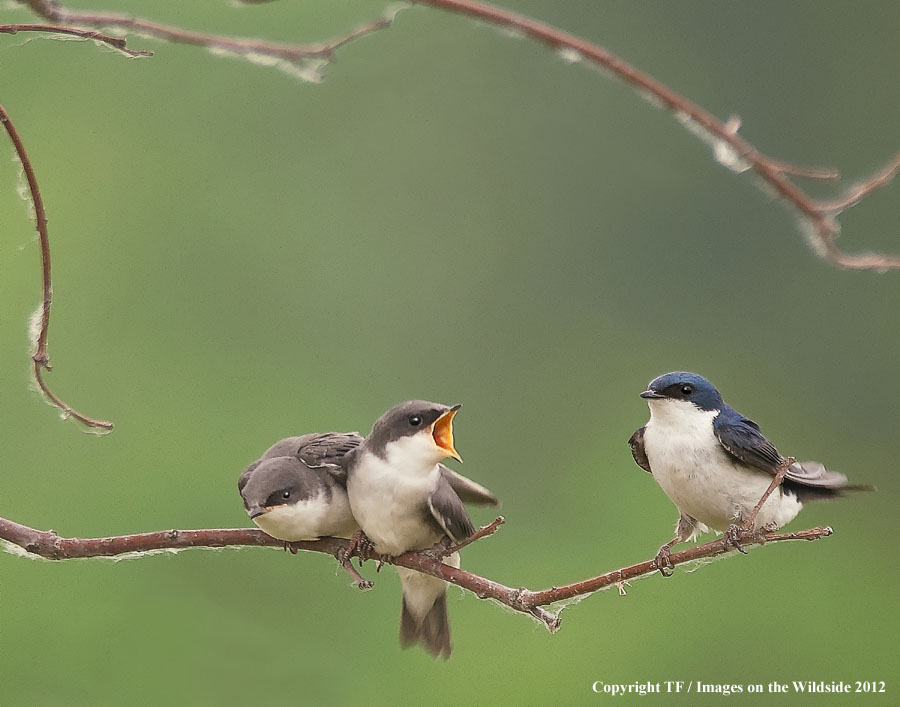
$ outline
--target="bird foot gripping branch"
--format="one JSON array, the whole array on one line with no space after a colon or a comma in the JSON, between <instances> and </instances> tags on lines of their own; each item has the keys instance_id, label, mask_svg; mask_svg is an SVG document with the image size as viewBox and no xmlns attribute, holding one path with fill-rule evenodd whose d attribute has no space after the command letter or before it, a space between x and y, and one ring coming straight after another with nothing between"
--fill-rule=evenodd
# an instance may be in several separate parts
<instances>
[{"instance_id":1,"label":"bird foot gripping branch","mask_svg":"<svg viewBox=\"0 0 900 707\"><path fill-rule=\"evenodd\" d=\"M351 564L351 558L357 557L360 567L367 560L377 561L376 572L380 572L381 568L386 564L394 564L395 557L376 553L372 541L360 530L350 538L346 547L339 548L335 553L335 557L341 565L355 581L360 589L368 589L374 586L373 582L362 577ZM496 532L505 521L504 516L498 516L494 521L477 529L473 534L461 542L455 545L447 535L430 548L414 553L419 556L442 564L444 558L475 542ZM291 547L291 552L297 552ZM291 544L285 543L286 547Z\"/></svg>"},{"instance_id":2,"label":"bird foot gripping branch","mask_svg":"<svg viewBox=\"0 0 900 707\"><path fill-rule=\"evenodd\" d=\"M732 524L726 530L723 535L723 541L726 547L735 549L742 554L748 554L744 548L742 543L753 534L751 529L747 528L742 525Z\"/></svg>"},{"instance_id":3,"label":"bird foot gripping branch","mask_svg":"<svg viewBox=\"0 0 900 707\"><path fill-rule=\"evenodd\" d=\"M359 565L361 568L365 560L376 559L379 561L379 567L389 560L386 556L382 556L374 550L374 545L362 530L358 530L350 539L344 554L344 559L349 563L355 556L358 560Z\"/></svg>"}]
</instances>

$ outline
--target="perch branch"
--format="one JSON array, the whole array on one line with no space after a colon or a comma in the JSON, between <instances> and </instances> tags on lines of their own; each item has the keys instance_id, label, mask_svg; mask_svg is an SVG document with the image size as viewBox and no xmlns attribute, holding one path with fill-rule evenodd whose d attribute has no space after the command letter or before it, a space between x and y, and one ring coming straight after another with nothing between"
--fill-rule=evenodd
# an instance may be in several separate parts
<instances>
[{"instance_id":1,"label":"perch branch","mask_svg":"<svg viewBox=\"0 0 900 707\"><path fill-rule=\"evenodd\" d=\"M48 336L52 299L52 291L50 249L46 213L34 170L23 143L6 110L0 105L0 119L12 142L24 172L34 207L36 227L39 237L41 249L43 294L41 307L40 328L37 338L35 352L32 356L34 376L37 384L44 396L67 417L73 418L85 425L92 428L108 431L113 430L113 423L89 417L75 410L50 390L43 378L43 370L52 371L48 351Z\"/></svg>"},{"instance_id":2,"label":"perch branch","mask_svg":"<svg viewBox=\"0 0 900 707\"><path fill-rule=\"evenodd\" d=\"M13 35L19 32L36 32L67 35L97 41L108 45L131 57L153 56L153 52L146 50L133 50L128 48L124 38L110 36L97 31L59 25L33 24L9 24L0 26L0 33Z\"/></svg>"},{"instance_id":3,"label":"perch branch","mask_svg":"<svg viewBox=\"0 0 900 707\"><path fill-rule=\"evenodd\" d=\"M284 543L269 536L259 530L246 528L233 529L174 530L100 538L63 538L53 531L41 531L0 517L0 538L21 548L28 553L51 560L104 557L171 549L176 550L201 547L214 548L233 546L283 547ZM655 560L648 560L574 583L538 591L522 588L513 588L470 572L445 565L428 551L405 553L383 561L433 576L472 592L480 599L492 599L517 611L528 614L540 620L552 634L560 627L560 615L543 607L598 591L656 571ZM831 527L816 527L807 530L785 533L766 532L746 535L745 547L789 540L813 540L831 535ZM671 554L671 564L676 565L704 558L711 558L734 551L723 538ZM291 548L324 553L337 557L343 564L348 541L335 538L322 538L318 540L289 543ZM475 533L482 537L492 534L503 521L499 519Z\"/></svg>"}]
</instances>

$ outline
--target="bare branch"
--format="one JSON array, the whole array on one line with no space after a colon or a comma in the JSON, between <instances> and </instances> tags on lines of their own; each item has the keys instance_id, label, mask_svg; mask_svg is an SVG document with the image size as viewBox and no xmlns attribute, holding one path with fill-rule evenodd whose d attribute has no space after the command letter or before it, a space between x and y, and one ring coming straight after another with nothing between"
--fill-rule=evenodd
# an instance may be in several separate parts
<instances>
[{"instance_id":1,"label":"bare branch","mask_svg":"<svg viewBox=\"0 0 900 707\"><path fill-rule=\"evenodd\" d=\"M519 14L473 0L411 0L416 4L431 6L471 17L518 32L557 51L565 51L569 60L585 60L608 70L643 94L650 95L692 132L712 146L716 160L733 171L740 172L751 169L769 186L798 212L805 223L815 251L835 265L850 269L870 269L883 270L900 268L900 257L877 254L848 254L838 249L834 242L840 230L834 218L840 210L857 202L866 195L890 182L900 167L900 155L894 158L872 178L835 202L816 201L791 181L788 176L827 178L838 175L836 171L802 167L768 157L738 135L739 120L731 119L725 124L706 110L612 53L573 35Z\"/></svg>"},{"instance_id":2,"label":"bare branch","mask_svg":"<svg viewBox=\"0 0 900 707\"><path fill-rule=\"evenodd\" d=\"M53 560L115 556L130 553L144 553L166 549L215 548L230 546L283 547L284 543L256 529L173 530L100 538L63 538L53 531L40 531L0 517L0 540L5 540L34 555ZM472 592L480 599L492 599L520 612L530 615L542 622L552 634L560 627L559 614L541 607L586 595L657 571L655 558L571 584L538 591L521 588L516 589L478 575L446 565L426 551L420 553L410 552L391 558L382 558L385 562L431 575ZM831 527L817 527L789 533L750 533L745 536L744 547L788 540L813 540L831 535ZM672 566L725 554L735 550L722 538L672 554L671 559ZM343 565L346 561L347 539L322 538L318 540L289 543L289 547L299 550L319 552L337 557ZM499 518L475 533L479 538L492 534L503 521Z\"/></svg>"},{"instance_id":3,"label":"bare branch","mask_svg":"<svg viewBox=\"0 0 900 707\"><path fill-rule=\"evenodd\" d=\"M828 180L836 180L840 178L840 173L837 169L831 168L823 168L802 166L769 158L772 165L779 171L788 175L813 179Z\"/></svg>"},{"instance_id":4,"label":"bare branch","mask_svg":"<svg viewBox=\"0 0 900 707\"><path fill-rule=\"evenodd\" d=\"M36 349L32 357L35 380L42 393L67 417L74 418L88 427L108 431L113 430L113 422L91 418L78 412L52 392L43 379L43 370L52 371L49 359L48 348L48 336L52 299L51 265L46 213L34 170L21 139L5 109L0 104L0 120L7 132L13 144L25 174L35 211L36 228L39 236L41 248L43 293L39 332L37 336Z\"/></svg>"},{"instance_id":5,"label":"bare branch","mask_svg":"<svg viewBox=\"0 0 900 707\"><path fill-rule=\"evenodd\" d=\"M104 34L94 30L88 30L58 25L32 24L9 24L0 26L0 33L13 35L19 32L37 32L68 35L96 41L106 44L118 50L131 57L137 57L152 56L154 52L146 50L132 50L127 47L125 39Z\"/></svg>"},{"instance_id":6,"label":"bare branch","mask_svg":"<svg viewBox=\"0 0 900 707\"><path fill-rule=\"evenodd\" d=\"M457 544L449 547L447 551L448 555L457 552L467 546L482 538L492 535L498 530L500 525L504 524L505 520L503 516L498 516L493 522L480 528L470 536Z\"/></svg>"},{"instance_id":7,"label":"bare branch","mask_svg":"<svg viewBox=\"0 0 900 707\"><path fill-rule=\"evenodd\" d=\"M337 50L349 43L390 26L393 20L393 15L386 15L375 19L331 41L308 44L282 43L250 38L242 38L194 31L122 13L79 11L67 9L53 0L21 0L38 16L67 25L100 28L115 28L124 32L132 32L174 43L194 45L242 56L270 57L294 64L310 59L330 60Z\"/></svg>"},{"instance_id":8,"label":"bare branch","mask_svg":"<svg viewBox=\"0 0 900 707\"><path fill-rule=\"evenodd\" d=\"M900 257L880 254L847 254L834 244L841 230L835 218L843 209L855 204L873 191L888 184L900 168L900 154L891 160L871 178L834 201L816 200L796 185L790 178L837 179L838 172L832 169L800 166L765 155L739 135L740 120L734 117L723 123L708 111L609 51L576 36L520 14L476 0L409 0L413 4L437 8L476 19L516 32L563 54L569 62L585 61L604 68L668 111L692 133L711 145L715 160L735 172L754 171L762 182L793 208L800 217L802 229L815 253L841 268L879 270L900 269ZM126 32L131 31L173 42L197 45L245 56L263 56L296 64L309 59L330 60L336 50L355 40L386 28L392 23L392 15L381 17L329 42L305 45L288 44L202 33L118 13L69 10L53 0L20 0L38 15L56 22L91 27L114 27ZM262 4L270 0L243 0L252 4Z\"/></svg>"},{"instance_id":9,"label":"bare branch","mask_svg":"<svg viewBox=\"0 0 900 707\"><path fill-rule=\"evenodd\" d=\"M870 193L888 184L900 170L900 151L882 169L867 180L849 189L844 196L834 200L825 202L822 206L826 211L837 212L853 206Z\"/></svg>"}]
</instances>

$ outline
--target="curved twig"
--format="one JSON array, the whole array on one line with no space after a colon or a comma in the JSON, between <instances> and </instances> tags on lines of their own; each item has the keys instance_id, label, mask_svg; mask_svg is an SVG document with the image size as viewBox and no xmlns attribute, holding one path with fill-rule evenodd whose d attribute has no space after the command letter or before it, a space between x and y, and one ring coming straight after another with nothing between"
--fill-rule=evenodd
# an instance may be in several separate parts
<instances>
[{"instance_id":1,"label":"curved twig","mask_svg":"<svg viewBox=\"0 0 900 707\"><path fill-rule=\"evenodd\" d=\"M124 32L132 32L174 43L202 46L210 49L242 56L267 57L295 64L307 59L331 60L338 49L351 42L390 26L393 20L392 14L379 17L331 41L306 44L286 43L192 31L183 28L133 16L125 13L82 11L68 9L53 0L21 0L36 14L52 21L74 26L114 28Z\"/></svg>"},{"instance_id":2,"label":"curved twig","mask_svg":"<svg viewBox=\"0 0 900 707\"><path fill-rule=\"evenodd\" d=\"M41 531L0 517L0 540L6 540L30 554L52 560L118 556L133 553L137 555L162 550L178 550L190 548L218 548L230 546L283 547L284 543L256 529L243 528L237 529L173 530L99 538L63 538L53 531ZM479 599L491 599L538 619L553 634L560 628L559 613L543 607L592 593L657 571L655 559L645 561L567 585L536 591L525 588L513 588L470 572L445 565L429 551L407 553L391 558L380 558L385 562L434 576L474 593ZM743 543L744 547L788 540L813 540L831 535L831 527L816 527L796 532L749 534ZM734 551L733 547L722 538L672 554L671 561L673 565L719 556ZM328 554L344 560L348 541L336 538L322 538L318 540L289 543L291 548ZM479 538L492 534L503 521L498 519L475 533Z\"/></svg>"},{"instance_id":3,"label":"curved twig","mask_svg":"<svg viewBox=\"0 0 900 707\"><path fill-rule=\"evenodd\" d=\"M33 167L28 156L23 143L6 110L0 105L0 120L10 137L22 166L28 185L35 213L36 228L40 239L42 266L42 302L40 312L40 326L36 342L36 350L32 356L34 376L39 389L52 404L62 411L63 417L70 417L89 427L105 431L112 431L113 422L92 418L80 413L62 400L50 390L43 378L43 370L52 371L49 359L48 348L48 336L52 299L51 265L46 213Z\"/></svg>"},{"instance_id":4,"label":"curved twig","mask_svg":"<svg viewBox=\"0 0 900 707\"><path fill-rule=\"evenodd\" d=\"M59 25L33 24L9 24L0 26L0 33L13 35L19 32L36 32L67 35L100 42L106 44L131 57L139 57L152 56L154 51L144 50L133 50L128 48L124 38L110 36L94 30L88 30Z\"/></svg>"}]
</instances>

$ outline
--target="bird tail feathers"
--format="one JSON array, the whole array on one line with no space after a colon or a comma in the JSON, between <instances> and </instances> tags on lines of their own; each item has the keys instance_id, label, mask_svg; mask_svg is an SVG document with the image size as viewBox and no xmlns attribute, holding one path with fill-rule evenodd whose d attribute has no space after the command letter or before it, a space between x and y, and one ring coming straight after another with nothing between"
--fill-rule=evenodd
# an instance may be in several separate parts
<instances>
[{"instance_id":1,"label":"bird tail feathers","mask_svg":"<svg viewBox=\"0 0 900 707\"><path fill-rule=\"evenodd\" d=\"M451 644L449 620L447 606L447 595L444 591L435 601L431 608L421 621L416 621L408 607L406 597L403 598L401 611L400 642L403 649L420 643L433 657L445 659L449 658L452 649Z\"/></svg>"},{"instance_id":2,"label":"bird tail feathers","mask_svg":"<svg viewBox=\"0 0 900 707\"><path fill-rule=\"evenodd\" d=\"M395 567L402 585L402 601L400 631L400 644L405 648L420 643L433 657L447 659L452 651L447 602L447 583L437 578L402 567ZM443 559L444 563L457 568L460 561L458 552Z\"/></svg>"}]
</instances>

